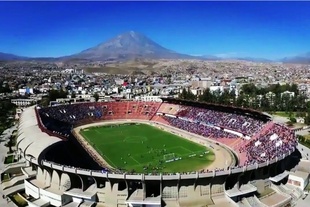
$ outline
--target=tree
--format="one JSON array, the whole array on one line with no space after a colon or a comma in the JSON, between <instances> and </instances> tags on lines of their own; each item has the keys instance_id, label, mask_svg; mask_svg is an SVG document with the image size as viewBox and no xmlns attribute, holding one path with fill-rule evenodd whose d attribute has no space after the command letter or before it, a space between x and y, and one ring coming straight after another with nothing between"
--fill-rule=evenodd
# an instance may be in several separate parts
<instances>
[{"instance_id":1,"label":"tree","mask_svg":"<svg viewBox=\"0 0 310 207\"><path fill-rule=\"evenodd\" d=\"M208 88L204 90L202 94L203 95L200 95L198 99L199 99L199 101L212 103L213 101L214 103L214 97L212 93L211 93L209 88Z\"/></svg>"},{"instance_id":2,"label":"tree","mask_svg":"<svg viewBox=\"0 0 310 207\"><path fill-rule=\"evenodd\" d=\"M7 84L3 84L3 82L1 82L0 85L0 93L8 93L12 92L12 91Z\"/></svg>"},{"instance_id":3,"label":"tree","mask_svg":"<svg viewBox=\"0 0 310 207\"><path fill-rule=\"evenodd\" d=\"M195 95L190 91L192 90L188 90L185 88L184 87L181 93L180 93L178 97L181 99L188 100L196 100L196 95Z\"/></svg>"},{"instance_id":4,"label":"tree","mask_svg":"<svg viewBox=\"0 0 310 207\"><path fill-rule=\"evenodd\" d=\"M263 95L263 96L261 100L261 107L263 110L270 111L270 103L267 97L265 96L267 95Z\"/></svg>"},{"instance_id":5,"label":"tree","mask_svg":"<svg viewBox=\"0 0 310 207\"><path fill-rule=\"evenodd\" d=\"M181 93L180 93L178 97L181 99L182 99L186 100L187 96L187 91L184 87Z\"/></svg>"},{"instance_id":6,"label":"tree","mask_svg":"<svg viewBox=\"0 0 310 207\"><path fill-rule=\"evenodd\" d=\"M71 94L71 98L76 98L76 93L73 91Z\"/></svg>"},{"instance_id":7,"label":"tree","mask_svg":"<svg viewBox=\"0 0 310 207\"><path fill-rule=\"evenodd\" d=\"M292 123L296 123L297 122L296 118L292 117L291 116L290 120Z\"/></svg>"},{"instance_id":8,"label":"tree","mask_svg":"<svg viewBox=\"0 0 310 207\"><path fill-rule=\"evenodd\" d=\"M225 91L221 94L220 95L219 100L222 104L227 105L229 105L231 102L231 95L228 90L223 90Z\"/></svg>"},{"instance_id":9,"label":"tree","mask_svg":"<svg viewBox=\"0 0 310 207\"><path fill-rule=\"evenodd\" d=\"M237 99L236 102L236 106L241 107L243 107L243 105L245 97L243 93L240 93L240 94Z\"/></svg>"},{"instance_id":10,"label":"tree","mask_svg":"<svg viewBox=\"0 0 310 207\"><path fill-rule=\"evenodd\" d=\"M188 90L187 96L187 100L196 100L196 95L193 94L191 90Z\"/></svg>"},{"instance_id":11,"label":"tree","mask_svg":"<svg viewBox=\"0 0 310 207\"><path fill-rule=\"evenodd\" d=\"M98 102L99 98L99 96L97 92L95 93L94 93L93 97L94 97L96 102Z\"/></svg>"},{"instance_id":12,"label":"tree","mask_svg":"<svg viewBox=\"0 0 310 207\"><path fill-rule=\"evenodd\" d=\"M48 93L48 94L49 101L56 101L56 99L61 98L67 98L68 92L61 89L59 90L50 90Z\"/></svg>"},{"instance_id":13,"label":"tree","mask_svg":"<svg viewBox=\"0 0 310 207\"><path fill-rule=\"evenodd\" d=\"M305 118L305 124L310 125L310 119L309 112L308 114Z\"/></svg>"},{"instance_id":14,"label":"tree","mask_svg":"<svg viewBox=\"0 0 310 207\"><path fill-rule=\"evenodd\" d=\"M249 95L253 95L257 94L258 89L257 88L253 83L248 83L250 84L244 84L241 88L241 89L244 93Z\"/></svg>"},{"instance_id":15,"label":"tree","mask_svg":"<svg viewBox=\"0 0 310 207\"><path fill-rule=\"evenodd\" d=\"M297 84L293 84L290 86L290 90L288 91L294 92L296 96L299 95L299 92Z\"/></svg>"}]
</instances>

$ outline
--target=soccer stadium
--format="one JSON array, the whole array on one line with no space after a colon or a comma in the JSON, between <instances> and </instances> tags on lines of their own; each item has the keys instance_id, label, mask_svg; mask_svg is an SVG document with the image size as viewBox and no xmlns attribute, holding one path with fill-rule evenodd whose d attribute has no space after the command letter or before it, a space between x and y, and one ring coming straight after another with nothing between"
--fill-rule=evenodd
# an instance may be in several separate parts
<instances>
[{"instance_id":1,"label":"soccer stadium","mask_svg":"<svg viewBox=\"0 0 310 207\"><path fill-rule=\"evenodd\" d=\"M153 207L166 206L170 207L257 206L291 206L302 196L302 190L287 191L282 185L288 181L288 171L294 167L300 158L295 133L285 126L273 122L268 114L248 109L228 106L166 98L162 98L157 102L128 101L92 102L59 105L44 108L36 106L25 109L21 115L18 130L17 146L19 158L27 163L22 169L25 179L23 185L29 206L91 206L114 207L128 206L133 207Z\"/></svg>"}]
</instances>

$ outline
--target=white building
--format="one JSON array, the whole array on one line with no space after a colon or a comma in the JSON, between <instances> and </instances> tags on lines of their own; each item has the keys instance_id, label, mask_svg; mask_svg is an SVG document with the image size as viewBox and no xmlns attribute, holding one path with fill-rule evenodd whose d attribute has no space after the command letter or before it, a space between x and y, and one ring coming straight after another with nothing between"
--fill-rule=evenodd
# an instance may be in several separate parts
<instances>
[{"instance_id":1,"label":"white building","mask_svg":"<svg viewBox=\"0 0 310 207\"><path fill-rule=\"evenodd\" d=\"M19 89L18 92L20 95L31 94L33 94L33 88L21 88L23 89Z\"/></svg>"},{"instance_id":2,"label":"white building","mask_svg":"<svg viewBox=\"0 0 310 207\"><path fill-rule=\"evenodd\" d=\"M209 90L210 88L210 92L214 93L218 92L223 93L224 91L224 87L222 86L210 86Z\"/></svg>"},{"instance_id":3,"label":"white building","mask_svg":"<svg viewBox=\"0 0 310 207\"><path fill-rule=\"evenodd\" d=\"M33 99L11 99L11 103L12 103L20 107L30 106L31 105L37 102Z\"/></svg>"},{"instance_id":4,"label":"white building","mask_svg":"<svg viewBox=\"0 0 310 207\"><path fill-rule=\"evenodd\" d=\"M308 185L309 181L309 173L301 171L298 171L298 170L294 172L290 172L288 179L288 183L295 186L301 188L299 189L304 190L307 185Z\"/></svg>"},{"instance_id":5,"label":"white building","mask_svg":"<svg viewBox=\"0 0 310 207\"><path fill-rule=\"evenodd\" d=\"M296 95L295 94L294 92L286 91L282 93L281 92L281 97L284 95L286 95L290 97L291 98L292 98Z\"/></svg>"},{"instance_id":6,"label":"white building","mask_svg":"<svg viewBox=\"0 0 310 207\"><path fill-rule=\"evenodd\" d=\"M137 101L138 100L149 102L151 101L158 102L162 102L161 98L159 97L161 96L143 96L141 97L136 97Z\"/></svg>"}]
</instances>

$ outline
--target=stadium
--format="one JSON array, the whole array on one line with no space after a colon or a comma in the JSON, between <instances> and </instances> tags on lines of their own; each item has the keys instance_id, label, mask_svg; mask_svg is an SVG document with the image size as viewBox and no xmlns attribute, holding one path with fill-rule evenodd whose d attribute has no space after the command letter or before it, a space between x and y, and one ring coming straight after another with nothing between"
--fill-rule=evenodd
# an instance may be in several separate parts
<instances>
[{"instance_id":1,"label":"stadium","mask_svg":"<svg viewBox=\"0 0 310 207\"><path fill-rule=\"evenodd\" d=\"M19 158L27 163L22 172L26 178L23 183L29 206L100 206L109 207L134 206L157 207L161 206L182 207L230 206L291 206L303 193L297 190L290 195L285 193L281 184L287 182L288 171L297 164L301 156L296 148L297 142L294 132L285 126L273 122L269 116L258 111L242 108L166 98L162 98L157 102L127 101L93 102L60 105L43 108L36 106L25 109L21 115L18 130L17 146ZM260 201L257 196L266 194L266 189L273 188L273 193Z\"/></svg>"}]
</instances>

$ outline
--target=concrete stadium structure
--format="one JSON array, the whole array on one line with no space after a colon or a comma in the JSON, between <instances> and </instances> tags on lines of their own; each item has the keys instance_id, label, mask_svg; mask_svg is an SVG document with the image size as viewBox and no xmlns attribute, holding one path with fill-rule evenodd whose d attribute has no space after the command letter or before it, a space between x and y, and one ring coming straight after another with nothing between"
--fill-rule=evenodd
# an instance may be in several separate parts
<instances>
[{"instance_id":1,"label":"concrete stadium structure","mask_svg":"<svg viewBox=\"0 0 310 207\"><path fill-rule=\"evenodd\" d=\"M300 158L295 145L288 148L283 146L281 153L268 160L265 156L259 156L257 162L249 164L248 159L249 152L242 152L242 147L248 146L250 139L260 140L260 134L265 133L267 127L274 127L269 117L259 112L246 109L176 100L163 99L163 102L138 102L132 101L116 102L82 103L70 105L63 105L41 109L36 106L25 109L21 115L18 128L17 151L19 162L5 169L21 168L23 174L16 176L4 190L5 194L10 194L24 189L27 196L28 206L99 206L110 207L133 206L157 207L161 206L182 207L225 206L291 206L302 195L299 191L292 195L283 193L279 185L287 180L287 171L294 167ZM220 110L223 115L232 117L228 113L244 117L248 120L260 119L263 124L258 126L259 132L248 134L233 129L236 124L229 127L212 125L205 127L212 127L216 130L231 133L238 138L225 139L200 136L215 146L220 146L234 155L236 163L232 161L231 165L193 172L169 174L132 174L111 169L100 162L94 153L86 149L73 132L75 128L94 123L120 121L147 122L151 124L159 124L182 131L195 137L195 133L184 131L168 122L172 119L186 119L180 113L185 107L195 107L199 109ZM265 192L266 188L273 188L273 193L261 198L266 200L259 200L257 195ZM202 124L189 119L193 124ZM232 122L237 122L236 118L231 118ZM280 135L278 139L282 142ZM219 161L225 163L224 159Z\"/></svg>"}]
</instances>

